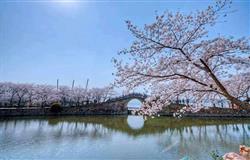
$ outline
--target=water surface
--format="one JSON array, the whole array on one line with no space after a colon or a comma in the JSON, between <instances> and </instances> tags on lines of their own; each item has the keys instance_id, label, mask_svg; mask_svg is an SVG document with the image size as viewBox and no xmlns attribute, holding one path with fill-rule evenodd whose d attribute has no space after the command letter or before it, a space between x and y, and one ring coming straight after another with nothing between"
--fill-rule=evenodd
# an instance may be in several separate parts
<instances>
[{"instance_id":1,"label":"water surface","mask_svg":"<svg viewBox=\"0 0 250 160\"><path fill-rule=\"evenodd\" d=\"M168 117L160 117L148 120L144 122L141 117L131 116L77 116L73 117L61 117L39 118L6 118L0 120L0 159L32 159L36 158L43 159L162 159L177 160L184 156L188 155L194 159L205 160L210 160L209 153L213 150L218 150L221 154L230 151L238 151L239 144L250 145L250 119L198 119L186 118L181 120Z\"/></svg>"}]
</instances>

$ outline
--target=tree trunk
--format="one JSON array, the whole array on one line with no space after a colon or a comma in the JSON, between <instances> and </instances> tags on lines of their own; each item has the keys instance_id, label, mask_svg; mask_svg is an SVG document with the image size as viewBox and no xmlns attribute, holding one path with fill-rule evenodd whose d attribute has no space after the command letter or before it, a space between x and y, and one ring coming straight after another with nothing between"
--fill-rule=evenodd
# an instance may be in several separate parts
<instances>
[{"instance_id":1,"label":"tree trunk","mask_svg":"<svg viewBox=\"0 0 250 160\"><path fill-rule=\"evenodd\" d=\"M23 99L19 98L18 102L18 106L19 108L21 104L21 100Z\"/></svg>"},{"instance_id":2,"label":"tree trunk","mask_svg":"<svg viewBox=\"0 0 250 160\"><path fill-rule=\"evenodd\" d=\"M241 109L247 109L245 110L250 109L250 104L248 102L244 101L242 101L236 98L231 96L232 97L227 97L229 101L230 99L231 103L235 104L236 105Z\"/></svg>"},{"instance_id":3,"label":"tree trunk","mask_svg":"<svg viewBox=\"0 0 250 160\"><path fill-rule=\"evenodd\" d=\"M219 80L209 67L201 58L200 60L201 62L204 66L206 70L209 74L211 78L212 78L223 94L231 103L236 105L241 109L250 109L250 104L248 102L244 101L242 101L236 98L229 94L229 92L227 90Z\"/></svg>"}]
</instances>

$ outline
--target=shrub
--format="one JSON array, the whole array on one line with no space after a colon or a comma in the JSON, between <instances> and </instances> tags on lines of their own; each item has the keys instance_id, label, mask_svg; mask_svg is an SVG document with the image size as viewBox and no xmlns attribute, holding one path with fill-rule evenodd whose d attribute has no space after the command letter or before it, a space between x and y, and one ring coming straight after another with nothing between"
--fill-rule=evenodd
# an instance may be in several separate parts
<instances>
[{"instance_id":1,"label":"shrub","mask_svg":"<svg viewBox=\"0 0 250 160\"><path fill-rule=\"evenodd\" d=\"M214 160L223 160L223 157L220 155L219 154L217 150L213 150L210 154L211 158Z\"/></svg>"},{"instance_id":2,"label":"shrub","mask_svg":"<svg viewBox=\"0 0 250 160\"><path fill-rule=\"evenodd\" d=\"M50 111L56 113L61 112L62 108L60 104L58 103L53 103L50 108Z\"/></svg>"}]
</instances>

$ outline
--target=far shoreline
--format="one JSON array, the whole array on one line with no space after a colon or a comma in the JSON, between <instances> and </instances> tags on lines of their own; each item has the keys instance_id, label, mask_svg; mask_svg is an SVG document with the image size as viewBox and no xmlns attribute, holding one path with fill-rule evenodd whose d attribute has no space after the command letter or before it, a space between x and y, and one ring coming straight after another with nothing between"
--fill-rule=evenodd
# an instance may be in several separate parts
<instances>
[{"instance_id":1,"label":"far shoreline","mask_svg":"<svg viewBox=\"0 0 250 160\"><path fill-rule=\"evenodd\" d=\"M50 107L38 108L32 107L34 108L26 108L28 107L22 108L0 108L0 117L24 117L49 116L92 116L107 115L113 116L128 115L132 115L130 111L128 110L116 110L116 108L106 108L103 106L90 106L86 107L62 107L62 110L56 113L52 111L51 111ZM226 110L231 113L198 113L200 112L192 113L185 113L184 112L183 117L198 118L250 118L250 111L244 111L236 110L228 108L220 108L220 110ZM159 111L158 116L164 116L173 117L173 112L160 112Z\"/></svg>"}]
</instances>

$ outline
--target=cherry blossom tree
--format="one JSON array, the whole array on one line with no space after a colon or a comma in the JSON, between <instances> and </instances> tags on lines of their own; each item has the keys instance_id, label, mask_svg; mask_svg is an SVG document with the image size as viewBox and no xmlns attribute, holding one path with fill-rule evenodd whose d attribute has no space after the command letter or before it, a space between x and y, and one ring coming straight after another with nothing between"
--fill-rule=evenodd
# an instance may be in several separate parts
<instances>
[{"instance_id":1,"label":"cherry blossom tree","mask_svg":"<svg viewBox=\"0 0 250 160\"><path fill-rule=\"evenodd\" d=\"M18 91L17 87L16 87L17 85L13 83L7 82L9 83L5 83L2 87L3 91L3 94L0 96L4 98L0 98L0 99L4 99L3 101L7 103L5 104L9 104L7 105L12 107L13 106L15 101L17 101L16 96L16 95Z\"/></svg>"},{"instance_id":2,"label":"cherry blossom tree","mask_svg":"<svg viewBox=\"0 0 250 160\"><path fill-rule=\"evenodd\" d=\"M75 87L73 91L72 92L72 99L74 103L76 106L80 106L82 102L86 101L87 99L87 91L84 89L80 87Z\"/></svg>"},{"instance_id":3,"label":"cherry blossom tree","mask_svg":"<svg viewBox=\"0 0 250 160\"><path fill-rule=\"evenodd\" d=\"M6 105L8 100L8 95L7 97L8 93L8 86L4 85L7 83L2 83L4 82L0 83L0 106L2 106Z\"/></svg>"},{"instance_id":4,"label":"cherry blossom tree","mask_svg":"<svg viewBox=\"0 0 250 160\"><path fill-rule=\"evenodd\" d=\"M179 97L188 97L198 105L208 99L216 100L221 99L226 99L236 106L241 109L250 109L249 99L250 51L249 38L242 37L237 39L232 37L223 36L213 37L209 36L209 31L224 17L230 12L231 1L227 0L217 0L215 4L207 7L207 9L193 13L187 14L179 12L174 13L167 11L161 15L157 15L154 22L146 25L141 29L129 21L126 21L128 29L135 38L130 47L119 52L119 58L114 58L113 60L117 70L116 75L117 76L116 83L119 86L124 86L130 89L140 86L144 86L150 89L152 96L147 99L142 110L143 114L152 114L156 113L173 100Z\"/></svg>"},{"instance_id":5,"label":"cherry blossom tree","mask_svg":"<svg viewBox=\"0 0 250 160\"><path fill-rule=\"evenodd\" d=\"M226 86L230 87L228 88L233 88L233 90L230 90L232 95L238 99L245 101L249 103L250 101L250 76L249 72L244 73L239 75L236 75L232 76L230 80L225 81Z\"/></svg>"},{"instance_id":6,"label":"cherry blossom tree","mask_svg":"<svg viewBox=\"0 0 250 160\"><path fill-rule=\"evenodd\" d=\"M100 103L105 101L112 97L114 95L114 91L113 91L112 87L106 87L102 88L93 88L89 90L89 95L91 100L97 102L95 103Z\"/></svg>"},{"instance_id":7,"label":"cherry blossom tree","mask_svg":"<svg viewBox=\"0 0 250 160\"><path fill-rule=\"evenodd\" d=\"M34 85L32 84L28 84L27 87L27 101L26 99L27 103L28 108L29 107L34 106L35 101L37 97L36 94L36 89Z\"/></svg>"},{"instance_id":8,"label":"cherry blossom tree","mask_svg":"<svg viewBox=\"0 0 250 160\"><path fill-rule=\"evenodd\" d=\"M31 107L29 106L38 107L45 107L50 105L55 102L59 103L63 106L67 107L72 106L83 106L85 101L95 102L100 103L105 101L113 95L113 87L94 88L87 90L81 87L77 87L71 88L67 86L60 86L57 90L57 87L50 85L40 85L15 83L5 82L0 82L0 106L19 107Z\"/></svg>"},{"instance_id":9,"label":"cherry blossom tree","mask_svg":"<svg viewBox=\"0 0 250 160\"><path fill-rule=\"evenodd\" d=\"M53 102L59 101L59 98L56 91L56 87L49 85L37 85L36 90L36 98L37 96L36 103L38 104L42 107L44 107L48 105Z\"/></svg>"},{"instance_id":10,"label":"cherry blossom tree","mask_svg":"<svg viewBox=\"0 0 250 160\"><path fill-rule=\"evenodd\" d=\"M59 88L58 95L60 98L60 102L63 106L67 106L70 105L70 101L72 96L72 92L70 88L67 86L60 86Z\"/></svg>"},{"instance_id":11,"label":"cherry blossom tree","mask_svg":"<svg viewBox=\"0 0 250 160\"><path fill-rule=\"evenodd\" d=\"M27 100L28 92L28 86L30 85L26 84L18 84L20 85L16 85L16 90L17 90L16 94L17 100L17 106L18 106L20 107L23 103L23 106L26 100Z\"/></svg>"}]
</instances>

